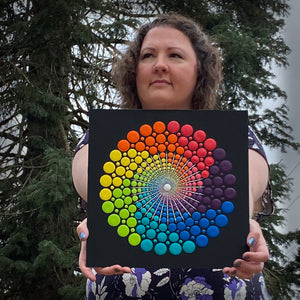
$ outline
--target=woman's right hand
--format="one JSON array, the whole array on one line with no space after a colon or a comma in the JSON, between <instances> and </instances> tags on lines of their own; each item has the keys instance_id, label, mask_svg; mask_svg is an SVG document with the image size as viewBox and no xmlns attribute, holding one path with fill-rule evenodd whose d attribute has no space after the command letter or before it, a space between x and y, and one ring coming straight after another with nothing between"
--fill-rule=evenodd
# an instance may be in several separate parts
<instances>
[{"instance_id":1,"label":"woman's right hand","mask_svg":"<svg viewBox=\"0 0 300 300\"><path fill-rule=\"evenodd\" d=\"M95 281L96 277L93 271L93 268L98 274L107 275L122 274L131 272L131 269L128 267L122 267L119 265L115 265L107 267L102 268L100 267L90 268L86 266L86 248L87 240L89 233L87 226L87 219L85 218L77 227L77 233L81 241L81 248L79 258L79 267L83 274L88 278L93 281Z\"/></svg>"}]
</instances>

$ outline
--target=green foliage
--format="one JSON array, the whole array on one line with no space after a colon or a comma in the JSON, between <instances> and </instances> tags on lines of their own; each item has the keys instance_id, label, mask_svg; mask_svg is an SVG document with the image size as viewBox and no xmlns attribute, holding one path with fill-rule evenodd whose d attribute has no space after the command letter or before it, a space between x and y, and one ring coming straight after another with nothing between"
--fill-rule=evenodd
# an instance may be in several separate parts
<instances>
[{"instance_id":1,"label":"green foliage","mask_svg":"<svg viewBox=\"0 0 300 300\"><path fill-rule=\"evenodd\" d=\"M264 143L284 151L289 147L296 149L300 146L293 141L287 117L286 93L273 83L274 74L270 68L271 63L286 67L289 50L280 34L289 8L286 0L229 1L167 0L122 1L118 0L44 0L40 1L2 0L0 4L0 199L0 292L7 299L73 299L82 298L84 293L84 279L82 275L74 276L80 246L72 222L83 219L83 215L76 207L76 197L71 178L71 152L83 131L88 127L88 109L93 108L118 108L118 100L111 78L111 63L123 48L135 27L159 13L174 11L194 18L220 47L224 64L224 80L220 96L219 109L249 109L250 122ZM276 228L284 223L283 211L277 208L276 214L263 222L266 237L269 242L272 259L267 263L266 276L270 291L279 299L292 292L291 283L299 284L297 277L297 264L283 256L280 249L293 241L299 244L299 233L280 234ZM271 166L273 193L278 202L285 200L291 187L290 182L281 166ZM278 103L275 109L261 110L262 104ZM295 262L299 263L299 253Z\"/></svg>"}]
</instances>

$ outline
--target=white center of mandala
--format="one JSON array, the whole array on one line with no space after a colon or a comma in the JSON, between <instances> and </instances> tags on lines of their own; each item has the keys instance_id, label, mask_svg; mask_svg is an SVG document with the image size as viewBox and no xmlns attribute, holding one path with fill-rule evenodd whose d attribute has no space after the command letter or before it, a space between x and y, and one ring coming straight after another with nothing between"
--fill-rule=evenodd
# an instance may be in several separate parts
<instances>
[{"instance_id":1,"label":"white center of mandala","mask_svg":"<svg viewBox=\"0 0 300 300\"><path fill-rule=\"evenodd\" d=\"M163 188L165 192L169 192L171 189L172 188L170 184L166 183L167 184L164 184Z\"/></svg>"}]
</instances>

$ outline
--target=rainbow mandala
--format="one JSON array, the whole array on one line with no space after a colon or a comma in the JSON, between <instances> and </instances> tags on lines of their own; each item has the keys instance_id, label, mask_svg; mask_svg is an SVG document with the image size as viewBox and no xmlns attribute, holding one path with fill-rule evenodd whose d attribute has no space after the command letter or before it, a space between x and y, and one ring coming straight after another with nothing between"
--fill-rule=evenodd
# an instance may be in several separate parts
<instances>
[{"instance_id":1,"label":"rainbow mandala","mask_svg":"<svg viewBox=\"0 0 300 300\"><path fill-rule=\"evenodd\" d=\"M221 228L226 227L229 221L228 216L234 209L233 200L237 197L235 188L236 178L232 171L232 164L226 157L226 151L217 146L217 141L209 136L202 130L194 130L193 126L186 124L182 126L176 121L165 122L157 121L152 125L144 124L137 130L128 131L126 139L119 140L116 148L109 152L109 160L104 163L103 170L100 180L101 187L99 195L103 212L108 215L107 221L110 226L115 227L118 235L123 238L127 238L130 245L140 247L142 251L148 252L153 251L156 255L192 253L199 247L207 247L210 238L218 238Z\"/></svg>"}]
</instances>

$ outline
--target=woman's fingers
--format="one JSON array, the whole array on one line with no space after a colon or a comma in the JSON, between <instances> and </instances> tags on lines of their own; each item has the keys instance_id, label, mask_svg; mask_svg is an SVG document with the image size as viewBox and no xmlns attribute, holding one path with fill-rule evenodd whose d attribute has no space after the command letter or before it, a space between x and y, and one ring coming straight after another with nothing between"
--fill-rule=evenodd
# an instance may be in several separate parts
<instances>
[{"instance_id":1,"label":"woman's fingers","mask_svg":"<svg viewBox=\"0 0 300 300\"><path fill-rule=\"evenodd\" d=\"M87 240L89 233L87 226L87 218L86 218L78 225L76 230L78 235L80 239L80 240L84 241Z\"/></svg>"},{"instance_id":2,"label":"woman's fingers","mask_svg":"<svg viewBox=\"0 0 300 300\"><path fill-rule=\"evenodd\" d=\"M118 274L118 275L126 273L130 273L131 271L132 270L128 267L122 267L119 265L115 265L107 267L100 268L102 267L96 267L94 268L97 273L103 275L113 275Z\"/></svg>"},{"instance_id":3,"label":"woman's fingers","mask_svg":"<svg viewBox=\"0 0 300 300\"><path fill-rule=\"evenodd\" d=\"M96 280L96 277L91 268L86 267L86 240L82 240L84 241L81 241L81 247L78 264L80 269L85 276L91 280L94 281Z\"/></svg>"}]
</instances>

